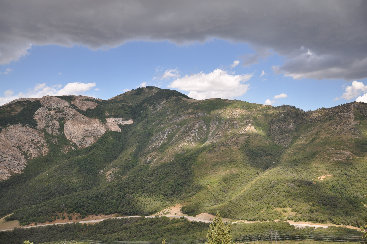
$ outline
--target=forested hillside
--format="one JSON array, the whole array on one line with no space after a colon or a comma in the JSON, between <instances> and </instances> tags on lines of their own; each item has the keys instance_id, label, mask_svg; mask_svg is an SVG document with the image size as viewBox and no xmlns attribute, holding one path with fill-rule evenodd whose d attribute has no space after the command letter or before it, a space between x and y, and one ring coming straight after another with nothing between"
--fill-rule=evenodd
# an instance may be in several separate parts
<instances>
[{"instance_id":1,"label":"forested hillside","mask_svg":"<svg viewBox=\"0 0 367 244\"><path fill-rule=\"evenodd\" d=\"M206 212L215 214L218 209L225 218L250 220L302 220L359 226L367 220L367 103L351 103L332 108L306 112L291 106L273 107L239 101L217 99L195 100L175 91L147 87L130 91L109 100L98 100L87 97L46 97L39 99L16 101L0 107L0 175L0 216L11 214L7 219L17 219L23 224L53 220L63 213L82 217L92 214L150 215L177 203L183 204L183 211L190 215ZM24 133L35 135L33 139L24 139Z\"/></svg>"}]
</instances>

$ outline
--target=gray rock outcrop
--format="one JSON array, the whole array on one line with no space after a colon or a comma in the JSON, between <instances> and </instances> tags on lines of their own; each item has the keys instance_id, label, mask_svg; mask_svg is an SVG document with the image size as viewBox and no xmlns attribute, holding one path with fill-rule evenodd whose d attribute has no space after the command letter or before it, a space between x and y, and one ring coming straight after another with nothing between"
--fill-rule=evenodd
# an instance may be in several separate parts
<instances>
[{"instance_id":1,"label":"gray rock outcrop","mask_svg":"<svg viewBox=\"0 0 367 244\"><path fill-rule=\"evenodd\" d=\"M12 125L2 130L0 134L0 180L4 180L8 178L13 174L19 173L24 169L26 165L27 159L31 159L43 155L47 155L48 149L43 133L35 129L18 124L16 125Z\"/></svg>"},{"instance_id":2,"label":"gray rock outcrop","mask_svg":"<svg viewBox=\"0 0 367 244\"><path fill-rule=\"evenodd\" d=\"M42 105L35 113L33 117L37 124L36 129L18 124L9 126L3 129L0 134L0 181L8 178L13 174L21 173L26 166L28 160L42 155L46 155L48 151L47 144L44 137L44 132L54 136L59 136L63 134L73 145L68 145L63 148L64 152L78 148L84 148L92 145L107 131L121 132L120 125L133 124L132 120L125 120L121 118L106 118L106 125L96 118L90 118L82 114L72 107L68 101L57 97L48 96L38 99ZM92 101L90 97L78 96L73 98L72 104L81 110L94 109L98 104ZM54 137L51 139L56 143L58 138Z\"/></svg>"},{"instance_id":3,"label":"gray rock outcrop","mask_svg":"<svg viewBox=\"0 0 367 244\"><path fill-rule=\"evenodd\" d=\"M84 96L75 96L72 102L73 106L74 105L79 109L85 111L89 109L93 109L97 107L98 104L90 100L94 98L92 98Z\"/></svg>"},{"instance_id":4,"label":"gray rock outcrop","mask_svg":"<svg viewBox=\"0 0 367 244\"><path fill-rule=\"evenodd\" d=\"M76 144L80 148L84 148L89 146L96 142L106 131L106 127L97 119L92 119L81 115L71 120L66 121L64 128L64 133L66 138Z\"/></svg>"},{"instance_id":5,"label":"gray rock outcrop","mask_svg":"<svg viewBox=\"0 0 367 244\"><path fill-rule=\"evenodd\" d=\"M121 132L121 128L117 125L124 125L133 124L133 120L132 119L128 120L124 120L123 118L106 118L106 128L111 131Z\"/></svg>"}]
</instances>

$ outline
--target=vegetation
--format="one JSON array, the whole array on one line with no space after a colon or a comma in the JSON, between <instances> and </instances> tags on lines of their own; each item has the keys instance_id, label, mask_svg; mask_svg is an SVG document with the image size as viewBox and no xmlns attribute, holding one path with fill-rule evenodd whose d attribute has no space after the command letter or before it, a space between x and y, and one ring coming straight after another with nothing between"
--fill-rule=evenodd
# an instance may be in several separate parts
<instances>
[{"instance_id":1,"label":"vegetation","mask_svg":"<svg viewBox=\"0 0 367 244\"><path fill-rule=\"evenodd\" d=\"M111 243L114 241L145 241L151 243L160 243L164 240L168 243L203 243L207 240L206 236L208 232L209 225L205 223L191 222L184 219L170 219L164 217L160 218L144 218L114 219L108 220L95 224L70 224L55 226L40 227L27 229L16 229L10 232L0 232L0 243L14 244L23 243L24 239L36 243L42 243L46 242L59 243L68 242L72 243L79 242L88 243L87 240L100 241L104 243ZM265 223L243 224L233 224L231 230L234 243L242 243L251 241L282 240L296 240L301 241L306 240L329 241L353 241L357 242L361 240L361 233L357 231L341 228L330 228L326 229L320 228L316 229L312 228L297 229L287 223L281 222L269 222Z\"/></svg>"},{"instance_id":2,"label":"vegetation","mask_svg":"<svg viewBox=\"0 0 367 244\"><path fill-rule=\"evenodd\" d=\"M24 240L30 240L36 243L56 241L73 241L93 240L105 242L120 241L150 241L153 243L162 243L163 235L168 242L181 243L187 243L199 241L204 243L205 239L205 232L208 225L203 223L195 223L184 220L176 219L170 220L167 218L154 218L150 219L138 218L133 219L109 220L93 225L70 224L59 226L40 227L29 229L17 229L11 232L0 232L0 243L20 243Z\"/></svg>"},{"instance_id":3,"label":"vegetation","mask_svg":"<svg viewBox=\"0 0 367 244\"><path fill-rule=\"evenodd\" d=\"M39 101L19 101L15 103L11 103L0 107L0 130L1 132L1 128L4 128L9 125L15 124L19 124L28 125L32 127L36 127L36 122L33 118L34 113L41 107L41 105Z\"/></svg>"},{"instance_id":4,"label":"vegetation","mask_svg":"<svg viewBox=\"0 0 367 244\"><path fill-rule=\"evenodd\" d=\"M367 225L366 225L361 229L363 229L363 233L362 237L363 243L367 243Z\"/></svg>"},{"instance_id":5,"label":"vegetation","mask_svg":"<svg viewBox=\"0 0 367 244\"><path fill-rule=\"evenodd\" d=\"M207 235L207 244L231 244L232 242L232 238L231 234L230 225L223 223L223 221L220 216L219 212L217 212L216 216L213 221L210 225L209 228Z\"/></svg>"},{"instance_id":6,"label":"vegetation","mask_svg":"<svg viewBox=\"0 0 367 244\"><path fill-rule=\"evenodd\" d=\"M244 224L236 224L232 226L233 238L236 241L241 242L245 242L263 240L296 240L337 241L339 242L344 241L354 241L356 242L361 241L361 232L354 230L339 227L319 228L296 228L288 223L286 222L262 222L264 223Z\"/></svg>"},{"instance_id":7,"label":"vegetation","mask_svg":"<svg viewBox=\"0 0 367 244\"><path fill-rule=\"evenodd\" d=\"M17 219L23 224L52 221L58 218L76 216L80 218L94 214L148 215L178 203L182 203L184 212L193 216L202 212L214 214L218 211L226 218L250 220L288 220L343 224L359 226L367 223L367 153L367 105L360 103L347 104L333 108L307 112L289 106L273 107L238 101L215 99L195 101L178 92L149 87L130 91L107 101L98 101L97 108L87 110L82 114L105 121L108 116L134 120L134 124L121 126L123 132L106 132L93 146L64 153L63 148L75 146L61 134L57 136L45 134L50 148L48 155L31 160L22 174L13 176L6 181L0 182L0 217L13 213L7 220ZM22 101L0 107L0 127L18 123L34 126L33 113L41 106L39 102ZM72 96L63 99L71 100Z\"/></svg>"}]
</instances>

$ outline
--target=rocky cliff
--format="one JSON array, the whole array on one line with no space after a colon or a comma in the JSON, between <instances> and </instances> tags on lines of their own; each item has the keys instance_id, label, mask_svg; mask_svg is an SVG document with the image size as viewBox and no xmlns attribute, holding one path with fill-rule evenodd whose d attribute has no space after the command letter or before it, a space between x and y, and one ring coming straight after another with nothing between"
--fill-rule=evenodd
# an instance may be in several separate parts
<instances>
[{"instance_id":1,"label":"rocky cliff","mask_svg":"<svg viewBox=\"0 0 367 244\"><path fill-rule=\"evenodd\" d=\"M5 125L0 134L0 180L8 179L11 175L21 173L26 166L27 161L36 157L46 155L48 151L48 145L45 138L49 138L49 143L57 143L58 137L63 135L70 143L69 149L84 148L89 146L96 142L106 131L114 131L121 132L120 124L121 125L134 123L131 119L115 118L103 118L106 122L102 123L101 119L95 118L91 118L81 113L86 111L95 109L100 101L90 97L79 96L67 97L71 102L59 97L54 97L46 96L39 99L21 99L4 106L2 110L8 110L7 106L24 101L39 101L41 106L34 113L33 118L36 123L35 129L26 123L11 124ZM11 111L15 113L18 111Z\"/></svg>"}]
</instances>

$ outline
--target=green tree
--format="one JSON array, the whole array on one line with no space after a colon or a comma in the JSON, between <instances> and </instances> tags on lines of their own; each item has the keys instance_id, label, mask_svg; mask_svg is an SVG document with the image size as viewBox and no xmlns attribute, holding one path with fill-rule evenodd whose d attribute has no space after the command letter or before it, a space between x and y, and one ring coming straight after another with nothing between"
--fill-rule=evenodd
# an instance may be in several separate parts
<instances>
[{"instance_id":1,"label":"green tree","mask_svg":"<svg viewBox=\"0 0 367 244\"><path fill-rule=\"evenodd\" d=\"M33 244L33 242L28 241L30 240L25 240L23 244Z\"/></svg>"},{"instance_id":2,"label":"green tree","mask_svg":"<svg viewBox=\"0 0 367 244\"><path fill-rule=\"evenodd\" d=\"M219 212L217 212L216 216L211 224L210 223L209 229L207 235L207 240L206 244L231 244L232 242L231 230L229 225L224 223L221 217L220 216Z\"/></svg>"},{"instance_id":3,"label":"green tree","mask_svg":"<svg viewBox=\"0 0 367 244\"><path fill-rule=\"evenodd\" d=\"M362 235L363 242L361 243L367 243L367 226L366 224L363 228L362 226L363 236Z\"/></svg>"}]
</instances>

